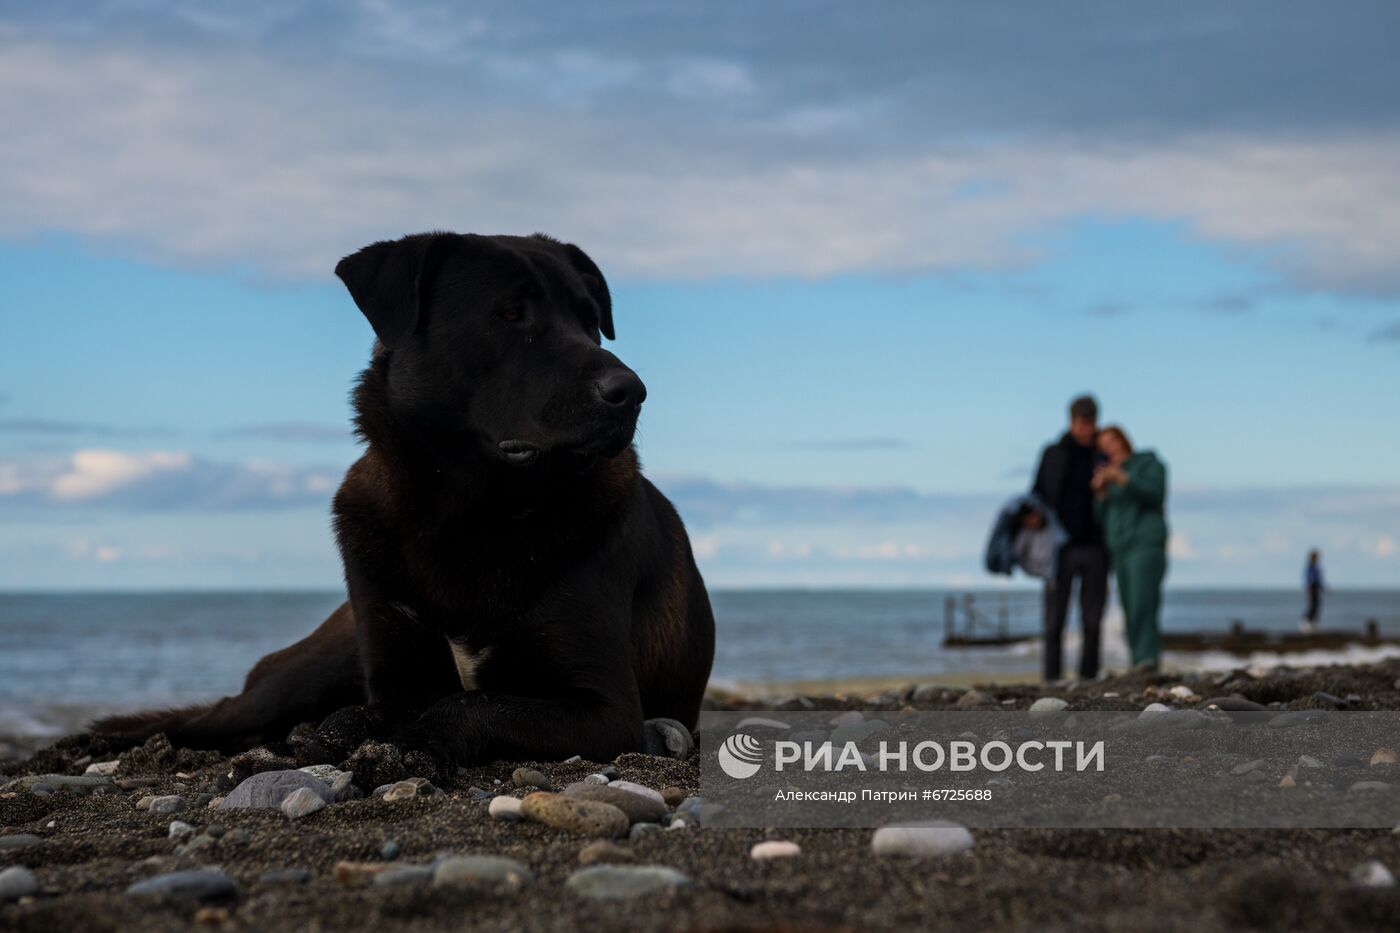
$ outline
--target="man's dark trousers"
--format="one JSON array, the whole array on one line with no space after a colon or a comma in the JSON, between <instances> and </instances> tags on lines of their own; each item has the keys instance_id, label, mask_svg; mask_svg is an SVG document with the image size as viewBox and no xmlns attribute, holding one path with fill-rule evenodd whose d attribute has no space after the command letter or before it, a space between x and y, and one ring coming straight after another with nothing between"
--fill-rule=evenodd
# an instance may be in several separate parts
<instances>
[{"instance_id":1,"label":"man's dark trousers","mask_svg":"<svg viewBox=\"0 0 1400 933\"><path fill-rule=\"evenodd\" d=\"M1056 580L1045 587L1044 675L1046 680L1057 680L1061 677L1063 636L1072 588L1075 578L1079 580L1080 608L1082 623L1082 646L1080 662L1080 677L1090 680L1098 675L1101 623L1107 597L1108 561L1106 550L1098 544L1067 544L1060 551Z\"/></svg>"}]
</instances>

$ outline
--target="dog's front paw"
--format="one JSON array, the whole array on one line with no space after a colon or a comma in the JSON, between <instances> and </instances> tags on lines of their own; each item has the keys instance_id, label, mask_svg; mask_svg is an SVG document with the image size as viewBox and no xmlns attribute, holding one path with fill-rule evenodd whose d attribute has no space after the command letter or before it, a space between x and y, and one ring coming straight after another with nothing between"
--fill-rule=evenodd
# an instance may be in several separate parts
<instances>
[{"instance_id":1,"label":"dog's front paw","mask_svg":"<svg viewBox=\"0 0 1400 933\"><path fill-rule=\"evenodd\" d=\"M363 787L374 788L412 778L424 778L438 786L442 786L450 775L450 770L443 756L428 745L401 741L367 740L340 767L355 774L355 783Z\"/></svg>"},{"instance_id":2,"label":"dog's front paw","mask_svg":"<svg viewBox=\"0 0 1400 933\"><path fill-rule=\"evenodd\" d=\"M435 785L440 787L446 783L447 769L439 757L429 750L420 748L404 749L403 756L404 765L411 777L422 777L427 779Z\"/></svg>"},{"instance_id":3,"label":"dog's front paw","mask_svg":"<svg viewBox=\"0 0 1400 933\"><path fill-rule=\"evenodd\" d=\"M295 749L284 743L270 743L233 756L230 762L234 781L241 782L254 774L269 771L288 770L295 769L298 765L295 756Z\"/></svg>"},{"instance_id":4,"label":"dog's front paw","mask_svg":"<svg viewBox=\"0 0 1400 933\"><path fill-rule=\"evenodd\" d=\"M362 743L356 751L340 765L341 769L353 772L356 784L366 788L374 788L404 780L411 776L405 765L403 753L399 747L388 741L372 739Z\"/></svg>"},{"instance_id":5,"label":"dog's front paw","mask_svg":"<svg viewBox=\"0 0 1400 933\"><path fill-rule=\"evenodd\" d=\"M316 726L288 738L295 748L298 762L301 766L339 762L351 755L372 736L385 734L385 720L381 714L367 706L345 707L333 713Z\"/></svg>"}]
</instances>

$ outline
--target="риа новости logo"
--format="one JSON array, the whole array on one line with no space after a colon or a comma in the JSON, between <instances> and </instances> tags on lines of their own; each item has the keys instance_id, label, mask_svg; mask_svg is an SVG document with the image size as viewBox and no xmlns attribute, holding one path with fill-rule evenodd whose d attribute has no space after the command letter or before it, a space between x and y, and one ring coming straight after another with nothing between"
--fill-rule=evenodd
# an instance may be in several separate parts
<instances>
[{"instance_id":1,"label":"\u0440\u0438\u0430 \u043d\u043e\u0432\u043e\u0441\u0442\u0438 logo","mask_svg":"<svg viewBox=\"0 0 1400 933\"><path fill-rule=\"evenodd\" d=\"M759 771L762 754L760 744L756 738L744 733L736 733L725 740L717 752L717 757L721 768L730 778L739 779L751 777Z\"/></svg>"}]
</instances>

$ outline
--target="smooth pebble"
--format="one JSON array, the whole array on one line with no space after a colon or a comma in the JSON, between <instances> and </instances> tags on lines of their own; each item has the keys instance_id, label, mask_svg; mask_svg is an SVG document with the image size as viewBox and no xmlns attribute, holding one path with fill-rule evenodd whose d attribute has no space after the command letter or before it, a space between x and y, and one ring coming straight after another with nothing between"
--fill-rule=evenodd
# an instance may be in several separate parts
<instances>
[{"instance_id":1,"label":"smooth pebble","mask_svg":"<svg viewBox=\"0 0 1400 933\"><path fill-rule=\"evenodd\" d=\"M628 832L628 836L629 840L635 842L649 835L663 832L662 828L659 824L653 823L637 823L632 826Z\"/></svg>"},{"instance_id":2,"label":"smooth pebble","mask_svg":"<svg viewBox=\"0 0 1400 933\"><path fill-rule=\"evenodd\" d=\"M557 790L544 774L535 769L519 768L512 773L512 781L516 786L525 787L532 787L546 791L552 791Z\"/></svg>"},{"instance_id":3,"label":"smooth pebble","mask_svg":"<svg viewBox=\"0 0 1400 933\"><path fill-rule=\"evenodd\" d=\"M689 757L696 747L690 729L674 719L658 718L644 721L644 736L647 754L683 760Z\"/></svg>"},{"instance_id":4,"label":"smooth pebble","mask_svg":"<svg viewBox=\"0 0 1400 933\"><path fill-rule=\"evenodd\" d=\"M502 794L492 798L488 808L489 815L493 818L506 821L518 821L524 818L521 812L521 799L513 796Z\"/></svg>"},{"instance_id":5,"label":"smooth pebble","mask_svg":"<svg viewBox=\"0 0 1400 933\"><path fill-rule=\"evenodd\" d=\"M37 880L31 871L23 865L16 865L0 871L0 902L33 895L38 889Z\"/></svg>"},{"instance_id":6,"label":"smooth pebble","mask_svg":"<svg viewBox=\"0 0 1400 933\"><path fill-rule=\"evenodd\" d=\"M309 788L302 787L296 789L284 799L280 805L280 810L291 819L299 819L314 813L326 807L326 801L319 795Z\"/></svg>"},{"instance_id":7,"label":"smooth pebble","mask_svg":"<svg viewBox=\"0 0 1400 933\"><path fill-rule=\"evenodd\" d=\"M0 835L0 851L7 851L24 849L39 844L43 841L42 837L31 834L11 834L9 835Z\"/></svg>"},{"instance_id":8,"label":"smooth pebble","mask_svg":"<svg viewBox=\"0 0 1400 933\"><path fill-rule=\"evenodd\" d=\"M633 862L634 857L631 851L606 840L599 840L583 848L578 855L578 860L581 865Z\"/></svg>"},{"instance_id":9,"label":"smooth pebble","mask_svg":"<svg viewBox=\"0 0 1400 933\"><path fill-rule=\"evenodd\" d=\"M611 781L609 787L650 798L656 802L664 805L664 799L660 792L649 787L634 782L623 780Z\"/></svg>"},{"instance_id":10,"label":"smooth pebble","mask_svg":"<svg viewBox=\"0 0 1400 933\"><path fill-rule=\"evenodd\" d=\"M884 827L876 830L871 841L872 852L876 855L902 855L932 857L952 856L970 850L974 844L973 837L966 827L956 823L945 821L931 821L926 823Z\"/></svg>"},{"instance_id":11,"label":"smooth pebble","mask_svg":"<svg viewBox=\"0 0 1400 933\"><path fill-rule=\"evenodd\" d=\"M1350 876L1353 883L1367 887L1392 887L1396 885L1396 879L1384 864L1376 860L1370 860L1357 866L1353 870Z\"/></svg>"},{"instance_id":12,"label":"smooth pebble","mask_svg":"<svg viewBox=\"0 0 1400 933\"><path fill-rule=\"evenodd\" d=\"M184 797L177 795L155 796L147 809L154 814L165 815L186 810L188 805Z\"/></svg>"},{"instance_id":13,"label":"smooth pebble","mask_svg":"<svg viewBox=\"0 0 1400 933\"><path fill-rule=\"evenodd\" d=\"M658 894L691 884L690 879L682 873L669 867L652 865L638 866L608 865L595 865L575 871L565 882L565 888L578 895L594 899L619 899Z\"/></svg>"},{"instance_id":14,"label":"smooth pebble","mask_svg":"<svg viewBox=\"0 0 1400 933\"><path fill-rule=\"evenodd\" d=\"M462 885L484 883L516 888L532 880L532 874L525 865L511 858L489 855L471 855L467 856L454 856L443 859L436 864L432 872L432 885L437 886Z\"/></svg>"},{"instance_id":15,"label":"smooth pebble","mask_svg":"<svg viewBox=\"0 0 1400 933\"><path fill-rule=\"evenodd\" d=\"M793 857L800 854L800 846L794 842L782 840L770 840L755 844L750 851L751 858L757 860Z\"/></svg>"},{"instance_id":16,"label":"smooth pebble","mask_svg":"<svg viewBox=\"0 0 1400 933\"><path fill-rule=\"evenodd\" d=\"M537 791L526 796L521 803L521 812L528 819L565 830L603 837L613 837L626 833L631 822L626 814L615 806L597 801L571 798L555 793Z\"/></svg>"},{"instance_id":17,"label":"smooth pebble","mask_svg":"<svg viewBox=\"0 0 1400 933\"><path fill-rule=\"evenodd\" d=\"M378 886L386 886L427 884L433 880L434 872L434 867L430 865L403 865L401 866L387 867L373 875L371 884Z\"/></svg>"},{"instance_id":18,"label":"smooth pebble","mask_svg":"<svg viewBox=\"0 0 1400 933\"><path fill-rule=\"evenodd\" d=\"M614 806L625 813L630 823L661 821L667 814L668 808L658 795L654 798L623 789L618 786L627 782L617 782L606 785L597 785L584 782L576 782L568 786L563 792L566 797L581 800L590 800Z\"/></svg>"},{"instance_id":19,"label":"smooth pebble","mask_svg":"<svg viewBox=\"0 0 1400 933\"><path fill-rule=\"evenodd\" d=\"M216 869L198 869L163 874L134 883L126 889L126 894L132 896L162 895L191 900L202 900L231 897L236 894L237 889L233 879L223 872Z\"/></svg>"},{"instance_id":20,"label":"smooth pebble","mask_svg":"<svg viewBox=\"0 0 1400 933\"><path fill-rule=\"evenodd\" d=\"M323 800L331 796L330 785L314 775L298 770L282 770L257 773L247 778L227 794L219 806L220 810L251 808L277 809L293 791L302 788L310 790Z\"/></svg>"}]
</instances>

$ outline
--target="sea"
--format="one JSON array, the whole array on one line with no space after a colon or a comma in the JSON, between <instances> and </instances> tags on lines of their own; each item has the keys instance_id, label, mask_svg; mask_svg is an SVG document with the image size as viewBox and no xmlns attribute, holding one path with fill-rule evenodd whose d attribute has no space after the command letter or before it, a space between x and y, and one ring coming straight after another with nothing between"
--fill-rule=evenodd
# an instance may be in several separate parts
<instances>
[{"instance_id":1,"label":"sea","mask_svg":"<svg viewBox=\"0 0 1400 933\"><path fill-rule=\"evenodd\" d=\"M345 598L338 592L124 592L47 594L0 593L0 736L55 735L69 731L98 712L207 700L237 692L248 669L259 657L305 636ZM1040 647L1035 640L992 648L943 648L950 599L957 629L966 627L968 595L980 633L1032 634L1039 628L1039 591L1010 589L974 592L931 590L712 590L718 632L712 684L732 688L768 687L797 681L890 677L921 683L952 674L1023 675L1040 669ZM1163 628L1168 631L1222 631L1237 619L1250 629L1296 630L1303 596L1295 590L1172 589L1164 597ZM1383 634L1400 636L1400 590L1335 590L1326 595L1322 625L1359 631L1367 619L1376 619ZM1248 658L1208 653L1166 657L1169 667L1200 669L1297 664L1359 663L1400 654L1400 646L1352 647L1339 651ZM1108 666L1126 666L1121 614L1112 608L1105 621L1104 658ZM1070 668L1077 649L1077 619L1072 618L1066 649Z\"/></svg>"}]
</instances>

